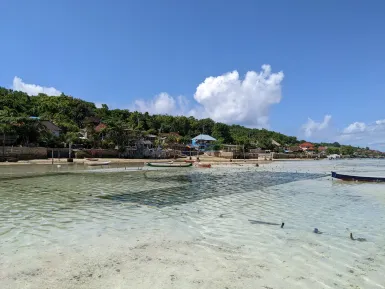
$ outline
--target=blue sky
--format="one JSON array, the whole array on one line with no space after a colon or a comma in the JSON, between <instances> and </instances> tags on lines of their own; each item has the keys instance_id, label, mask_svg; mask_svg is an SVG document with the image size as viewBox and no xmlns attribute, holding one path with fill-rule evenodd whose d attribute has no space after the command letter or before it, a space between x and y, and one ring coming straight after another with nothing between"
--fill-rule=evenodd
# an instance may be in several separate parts
<instances>
[{"instance_id":1,"label":"blue sky","mask_svg":"<svg viewBox=\"0 0 385 289\"><path fill-rule=\"evenodd\" d=\"M328 140L374 147L385 150L385 36L385 1L381 0L269 1L248 0L242 1L180 1L176 0L128 1L96 1L2 0L0 4L0 34L3 40L0 49L0 86L24 90L31 94L41 91L46 87L90 101L108 104L113 107L147 110L154 113L189 114L199 117L208 116L220 121L270 129L309 140Z\"/></svg>"}]
</instances>

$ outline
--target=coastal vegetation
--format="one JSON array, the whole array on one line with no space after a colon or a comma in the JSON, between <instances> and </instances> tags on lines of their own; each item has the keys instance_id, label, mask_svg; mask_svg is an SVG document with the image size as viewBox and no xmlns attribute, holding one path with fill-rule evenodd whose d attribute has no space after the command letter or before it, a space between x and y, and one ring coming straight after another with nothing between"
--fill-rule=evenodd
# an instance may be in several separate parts
<instances>
[{"instance_id":1,"label":"coastal vegetation","mask_svg":"<svg viewBox=\"0 0 385 289\"><path fill-rule=\"evenodd\" d=\"M28 145L32 144L49 147L59 147L64 146L70 142L82 144L90 148L114 148L125 147L127 139L135 139L148 135L158 135L170 133L177 133L167 135L167 142L186 144L190 143L192 138L202 133L211 135L217 139L212 148L220 149L223 144L238 144L248 148L277 149L275 142L281 144L280 151L285 147L296 146L304 141L292 136L288 136L281 133L264 129L250 128L239 125L229 125L214 121L210 118L198 119L191 116L151 115L147 112L143 113L126 109L111 109L105 104L98 108L94 103L86 101L63 94L59 96L50 96L43 94L35 96L30 96L26 93L0 87L0 133L4 136L14 136L14 145ZM316 149L322 146L327 148L327 154L339 154L352 155L361 149L350 146L342 146L338 143L320 143L314 144ZM48 132L46 128L40 124L40 120L49 120L60 128L60 135L56 136ZM82 133L87 132L87 138L81 137Z\"/></svg>"}]
</instances>

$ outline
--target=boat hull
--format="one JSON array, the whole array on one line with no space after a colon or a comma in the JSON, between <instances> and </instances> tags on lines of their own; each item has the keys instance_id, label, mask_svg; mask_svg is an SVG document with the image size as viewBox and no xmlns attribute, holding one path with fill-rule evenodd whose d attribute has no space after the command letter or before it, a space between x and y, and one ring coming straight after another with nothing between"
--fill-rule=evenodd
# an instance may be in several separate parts
<instances>
[{"instance_id":1,"label":"boat hull","mask_svg":"<svg viewBox=\"0 0 385 289\"><path fill-rule=\"evenodd\" d=\"M103 166L108 165L112 162L90 162L92 163L87 163L88 166Z\"/></svg>"},{"instance_id":2,"label":"boat hull","mask_svg":"<svg viewBox=\"0 0 385 289\"><path fill-rule=\"evenodd\" d=\"M377 177L373 177L357 176L341 174L335 173L337 172L332 172L332 177L338 179L345 181L350 181L369 182L385 182L385 178Z\"/></svg>"},{"instance_id":3,"label":"boat hull","mask_svg":"<svg viewBox=\"0 0 385 289\"><path fill-rule=\"evenodd\" d=\"M211 168L211 164L207 164L199 163L195 165L197 166L195 167L204 168Z\"/></svg>"},{"instance_id":4,"label":"boat hull","mask_svg":"<svg viewBox=\"0 0 385 289\"><path fill-rule=\"evenodd\" d=\"M154 167L170 167L174 168L187 167L191 167L192 165L192 163L147 163L147 166Z\"/></svg>"}]
</instances>

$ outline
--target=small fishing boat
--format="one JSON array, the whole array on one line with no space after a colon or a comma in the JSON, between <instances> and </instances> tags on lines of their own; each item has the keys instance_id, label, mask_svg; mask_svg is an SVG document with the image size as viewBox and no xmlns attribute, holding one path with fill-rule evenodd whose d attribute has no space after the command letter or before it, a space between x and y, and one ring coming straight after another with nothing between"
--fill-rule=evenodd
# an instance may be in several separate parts
<instances>
[{"instance_id":1,"label":"small fishing boat","mask_svg":"<svg viewBox=\"0 0 385 289\"><path fill-rule=\"evenodd\" d=\"M208 163L204 164L206 163L198 163L194 166L201 168L211 168L211 164L206 164Z\"/></svg>"},{"instance_id":2,"label":"small fishing boat","mask_svg":"<svg viewBox=\"0 0 385 289\"><path fill-rule=\"evenodd\" d=\"M147 166L156 167L191 167L192 165L192 163L147 163Z\"/></svg>"},{"instance_id":3,"label":"small fishing boat","mask_svg":"<svg viewBox=\"0 0 385 289\"><path fill-rule=\"evenodd\" d=\"M87 161L98 161L98 159L96 158L86 158Z\"/></svg>"},{"instance_id":4,"label":"small fishing boat","mask_svg":"<svg viewBox=\"0 0 385 289\"><path fill-rule=\"evenodd\" d=\"M196 161L194 160L184 160L184 162L189 163L194 163Z\"/></svg>"},{"instance_id":5,"label":"small fishing boat","mask_svg":"<svg viewBox=\"0 0 385 289\"><path fill-rule=\"evenodd\" d=\"M340 179L346 181L351 181L370 182L385 182L385 177L377 177L361 176L347 175L343 174L339 174L335 172L332 172L332 178Z\"/></svg>"},{"instance_id":6,"label":"small fishing boat","mask_svg":"<svg viewBox=\"0 0 385 289\"><path fill-rule=\"evenodd\" d=\"M89 166L103 166L108 165L112 162L108 161L104 162L99 162L93 161L89 163L86 164Z\"/></svg>"}]
</instances>

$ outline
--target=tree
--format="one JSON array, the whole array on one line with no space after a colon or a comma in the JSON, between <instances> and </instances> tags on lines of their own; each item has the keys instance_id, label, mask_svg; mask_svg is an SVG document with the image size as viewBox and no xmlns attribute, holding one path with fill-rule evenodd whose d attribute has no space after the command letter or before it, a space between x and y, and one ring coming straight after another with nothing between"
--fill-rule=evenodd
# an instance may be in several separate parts
<instances>
[{"instance_id":1,"label":"tree","mask_svg":"<svg viewBox=\"0 0 385 289\"><path fill-rule=\"evenodd\" d=\"M111 109L104 103L101 108L97 108L95 104L63 94L59 96L49 96L45 94L40 94L36 96L29 96L25 93L0 87L0 111L6 111L7 117L12 117L12 121L0 121L0 130L3 134L3 138L8 134L18 135L17 142L21 144L32 142L54 145L58 145L59 141L68 142L68 135L77 136L81 130L87 130L89 146L119 147L120 148L132 143L140 137L142 133L153 134L178 132L181 137L180 142L189 143L192 138L202 133L211 135L217 139L219 143L244 145L246 149L257 146L267 149L275 149L271 142L272 139L283 145L288 146L298 144L299 140L295 137L264 129L249 128L239 125L233 125L217 122L209 118L199 119L192 117L164 115L151 115L147 112L130 111L126 109ZM29 119L30 116L36 116L42 119L51 121L62 129L62 134L60 138L56 139L47 134ZM103 142L100 133L93 130L99 121L107 125L108 129L102 132ZM340 149L340 144L336 142L331 144L321 142L321 145ZM350 153L353 147L342 150L345 153Z\"/></svg>"},{"instance_id":2,"label":"tree","mask_svg":"<svg viewBox=\"0 0 385 289\"><path fill-rule=\"evenodd\" d=\"M341 154L344 155L352 155L354 153L354 149L353 147L349 145L350 146L341 146Z\"/></svg>"},{"instance_id":3,"label":"tree","mask_svg":"<svg viewBox=\"0 0 385 289\"><path fill-rule=\"evenodd\" d=\"M233 143L233 139L230 133L230 130L228 125L221 123L215 123L213 127L213 136L218 140L219 140L224 143L228 144Z\"/></svg>"},{"instance_id":4,"label":"tree","mask_svg":"<svg viewBox=\"0 0 385 289\"><path fill-rule=\"evenodd\" d=\"M327 154L329 155L336 154L340 154L340 149L336 147L328 147L326 151Z\"/></svg>"}]
</instances>

